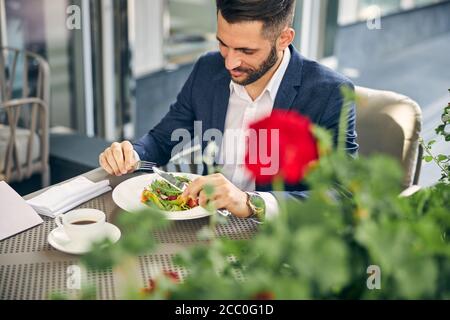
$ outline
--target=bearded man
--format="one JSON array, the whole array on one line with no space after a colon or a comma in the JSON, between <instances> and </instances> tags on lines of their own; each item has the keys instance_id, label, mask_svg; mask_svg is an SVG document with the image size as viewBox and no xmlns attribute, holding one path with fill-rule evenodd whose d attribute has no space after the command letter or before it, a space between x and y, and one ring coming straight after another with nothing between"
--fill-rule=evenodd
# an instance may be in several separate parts
<instances>
[{"instance_id":1,"label":"bearded man","mask_svg":"<svg viewBox=\"0 0 450 320\"><path fill-rule=\"evenodd\" d=\"M276 109L291 110L309 118L312 122L333 132L337 142L339 119L343 103L341 86L354 87L348 79L318 63L302 57L292 44L295 34L292 26L295 9L295 0L217 0L217 39L220 51L208 53L199 58L176 100L160 123L133 144L127 141L114 143L100 155L99 160L102 167L111 174L120 175L132 172L138 160L151 161L163 166L170 160L172 150L178 143L170 138L176 129L184 129L193 134L195 121L201 121L202 130L216 129L224 135L220 144L220 158L223 162L221 173L206 175L194 180L184 192L184 196L199 200L200 205L204 206L211 200L216 208L228 210L237 217L245 218L252 217L259 221L275 216L278 211L278 197L302 197L305 188L301 184L287 186L284 193L271 192L270 186L256 184L243 165L244 149L243 135L238 134L236 140L236 132L245 132L249 124L268 116ZM355 126L355 106L351 105L348 113L346 139L346 145L348 153L356 153L357 149ZM213 186L214 194L208 198L204 189L207 184ZM207 147L204 140L202 148Z\"/></svg>"}]
</instances>

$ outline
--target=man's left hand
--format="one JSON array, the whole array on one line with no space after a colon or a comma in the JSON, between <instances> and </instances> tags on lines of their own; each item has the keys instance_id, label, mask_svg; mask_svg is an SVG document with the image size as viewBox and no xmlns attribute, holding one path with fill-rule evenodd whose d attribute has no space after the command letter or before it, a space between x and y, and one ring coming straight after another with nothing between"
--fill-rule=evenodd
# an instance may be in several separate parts
<instances>
[{"instance_id":1,"label":"man's left hand","mask_svg":"<svg viewBox=\"0 0 450 320\"><path fill-rule=\"evenodd\" d=\"M199 199L199 205L206 208L208 201L212 201L212 205L217 209L226 209L234 215L238 217L245 218L251 216L251 211L247 204L247 194L239 189L221 174L214 174L200 177L192 181L183 193L182 197L190 197L194 199ZM207 184L213 188L213 194L208 198L204 188Z\"/></svg>"}]
</instances>

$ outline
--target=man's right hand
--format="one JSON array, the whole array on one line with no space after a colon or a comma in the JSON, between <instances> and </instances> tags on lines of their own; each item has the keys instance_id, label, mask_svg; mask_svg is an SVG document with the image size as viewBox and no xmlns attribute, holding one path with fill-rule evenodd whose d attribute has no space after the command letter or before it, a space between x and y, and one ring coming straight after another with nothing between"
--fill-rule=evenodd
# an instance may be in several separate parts
<instances>
[{"instance_id":1,"label":"man's right hand","mask_svg":"<svg viewBox=\"0 0 450 320\"><path fill-rule=\"evenodd\" d=\"M102 153L99 156L99 162L102 168L112 175L120 176L124 174L133 172L135 169L136 161L132 144L128 141L124 141L120 143L115 142Z\"/></svg>"}]
</instances>

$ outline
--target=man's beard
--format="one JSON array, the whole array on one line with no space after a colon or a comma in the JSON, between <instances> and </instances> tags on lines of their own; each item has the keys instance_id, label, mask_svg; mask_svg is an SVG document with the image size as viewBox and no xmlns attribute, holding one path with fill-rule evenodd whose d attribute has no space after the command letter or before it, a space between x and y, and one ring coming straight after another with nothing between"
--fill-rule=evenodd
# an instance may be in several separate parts
<instances>
[{"instance_id":1,"label":"man's beard","mask_svg":"<svg viewBox=\"0 0 450 320\"><path fill-rule=\"evenodd\" d=\"M248 74L247 78L241 81L239 81L232 79L232 81L240 85L245 86L249 85L255 82L265 75L273 66L277 63L278 59L276 47L277 46L273 45L269 54L268 58L264 61L259 69L255 70L237 67L239 68L234 69L239 72L244 72Z\"/></svg>"}]
</instances>

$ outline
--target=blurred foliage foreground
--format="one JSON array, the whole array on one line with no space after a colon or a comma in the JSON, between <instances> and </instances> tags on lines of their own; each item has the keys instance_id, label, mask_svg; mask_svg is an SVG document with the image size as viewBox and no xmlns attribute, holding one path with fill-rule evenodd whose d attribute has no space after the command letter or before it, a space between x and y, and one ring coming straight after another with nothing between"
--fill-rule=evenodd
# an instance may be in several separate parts
<instances>
[{"instance_id":1,"label":"blurred foliage foreground","mask_svg":"<svg viewBox=\"0 0 450 320\"><path fill-rule=\"evenodd\" d=\"M450 299L450 248L448 235L450 228L450 188L447 178L427 189L423 189L408 197L400 197L403 173L396 161L380 156L351 158L338 150L329 152L331 139L322 131L316 131L321 147L321 158L305 178L310 188L310 195L306 200L280 203L281 211L278 217L259 226L254 236L248 240L234 240L216 237L214 231L217 223L227 223L216 215L211 216L211 222L198 236L206 241L180 252L172 262L189 272L184 278L171 270L163 270L142 289L142 282L132 280L132 269L138 255L149 254L157 245L151 231L169 225L161 213L154 210L132 214L121 214L117 222L122 232L122 239L114 245L96 244L91 252L81 259L89 270L101 270L113 267L123 276L125 285L121 298L130 299L430 299Z\"/></svg>"}]
</instances>

